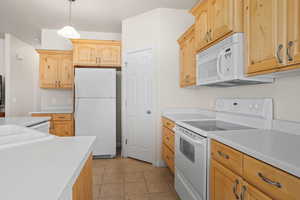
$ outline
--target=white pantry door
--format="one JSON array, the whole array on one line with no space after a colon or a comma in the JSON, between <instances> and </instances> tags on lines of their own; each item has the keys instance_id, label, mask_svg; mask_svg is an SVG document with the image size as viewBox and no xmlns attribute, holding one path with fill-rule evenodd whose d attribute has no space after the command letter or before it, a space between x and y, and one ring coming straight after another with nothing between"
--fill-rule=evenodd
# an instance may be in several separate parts
<instances>
[{"instance_id":1,"label":"white pantry door","mask_svg":"<svg viewBox=\"0 0 300 200\"><path fill-rule=\"evenodd\" d=\"M155 129L153 109L154 89L154 69L152 49L133 52L127 54L125 74L125 106L124 126L125 132L125 140L123 144L125 144L125 155L140 160L152 163L154 155L154 147Z\"/></svg>"}]
</instances>

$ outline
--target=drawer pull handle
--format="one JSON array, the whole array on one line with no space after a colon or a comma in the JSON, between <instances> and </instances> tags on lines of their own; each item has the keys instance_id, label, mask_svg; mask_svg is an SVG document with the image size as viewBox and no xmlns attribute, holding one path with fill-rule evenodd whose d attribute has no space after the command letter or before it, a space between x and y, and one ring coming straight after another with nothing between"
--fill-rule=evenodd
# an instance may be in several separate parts
<instances>
[{"instance_id":1,"label":"drawer pull handle","mask_svg":"<svg viewBox=\"0 0 300 200\"><path fill-rule=\"evenodd\" d=\"M278 188L282 188L282 185L278 182L273 181L267 178L261 173L259 171L258 175L263 181L269 184L277 187Z\"/></svg>"},{"instance_id":2,"label":"drawer pull handle","mask_svg":"<svg viewBox=\"0 0 300 200\"><path fill-rule=\"evenodd\" d=\"M247 190L246 186L243 186L242 189L242 191L240 195L240 200L244 200L245 196L245 194Z\"/></svg>"},{"instance_id":3,"label":"drawer pull handle","mask_svg":"<svg viewBox=\"0 0 300 200\"><path fill-rule=\"evenodd\" d=\"M239 200L239 195L237 193L237 188L239 184L239 180L236 180L234 185L233 188L233 194L235 195L236 199L237 200Z\"/></svg>"},{"instance_id":4,"label":"drawer pull handle","mask_svg":"<svg viewBox=\"0 0 300 200\"><path fill-rule=\"evenodd\" d=\"M229 159L230 158L229 155L226 154L220 151L218 151L219 156L224 157L222 158Z\"/></svg>"}]
</instances>

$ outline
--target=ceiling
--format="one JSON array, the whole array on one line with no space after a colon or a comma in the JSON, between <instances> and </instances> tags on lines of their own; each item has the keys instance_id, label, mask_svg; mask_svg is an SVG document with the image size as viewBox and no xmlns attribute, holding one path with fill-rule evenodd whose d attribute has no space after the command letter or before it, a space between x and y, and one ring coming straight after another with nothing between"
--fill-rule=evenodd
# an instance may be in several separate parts
<instances>
[{"instance_id":1,"label":"ceiling","mask_svg":"<svg viewBox=\"0 0 300 200\"><path fill-rule=\"evenodd\" d=\"M83 31L110 32L121 32L121 20L156 8L166 8L189 9L199 0L77 0L73 5L73 17L72 22L76 29ZM42 28L54 29L58 29L67 24L68 2L67 0L0 0L0 33L6 32L11 33L23 40L32 44L38 44L40 39L40 32Z\"/></svg>"}]
</instances>

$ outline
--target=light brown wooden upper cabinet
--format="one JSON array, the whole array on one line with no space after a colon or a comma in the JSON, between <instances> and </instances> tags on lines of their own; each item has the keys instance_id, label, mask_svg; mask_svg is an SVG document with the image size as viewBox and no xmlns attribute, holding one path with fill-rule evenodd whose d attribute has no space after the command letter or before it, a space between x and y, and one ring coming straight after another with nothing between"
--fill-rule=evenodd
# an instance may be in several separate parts
<instances>
[{"instance_id":1,"label":"light brown wooden upper cabinet","mask_svg":"<svg viewBox=\"0 0 300 200\"><path fill-rule=\"evenodd\" d=\"M287 21L288 19L287 26L287 54L288 64L300 64L300 1L298 0L287 0Z\"/></svg>"},{"instance_id":2,"label":"light brown wooden upper cabinet","mask_svg":"<svg viewBox=\"0 0 300 200\"><path fill-rule=\"evenodd\" d=\"M208 3L209 2L205 1L196 7L195 7L193 11L192 11L195 16L196 20L195 27L195 47L197 50L202 48L206 46L210 41L209 34L210 27L209 22L209 14L208 7L209 9Z\"/></svg>"},{"instance_id":3,"label":"light brown wooden upper cabinet","mask_svg":"<svg viewBox=\"0 0 300 200\"><path fill-rule=\"evenodd\" d=\"M73 81L74 73L72 61L73 60L72 55L72 51L45 50L37 50L37 51L40 55L40 88L45 88L49 89L56 88L67 89L71 89L73 86Z\"/></svg>"},{"instance_id":4,"label":"light brown wooden upper cabinet","mask_svg":"<svg viewBox=\"0 0 300 200\"><path fill-rule=\"evenodd\" d=\"M196 64L195 43L195 27L194 25L188 29L179 39L178 42L180 46L180 87L184 87L191 86L196 84Z\"/></svg>"},{"instance_id":5,"label":"light brown wooden upper cabinet","mask_svg":"<svg viewBox=\"0 0 300 200\"><path fill-rule=\"evenodd\" d=\"M73 64L76 66L96 66L103 67L121 67L121 42L119 41L92 40L75 39L77 40L71 40L73 44Z\"/></svg>"},{"instance_id":6,"label":"light brown wooden upper cabinet","mask_svg":"<svg viewBox=\"0 0 300 200\"><path fill-rule=\"evenodd\" d=\"M195 16L196 22L195 30L196 34L195 36L196 42L196 48L197 52L207 47L211 44L216 42L233 33L238 32L243 32L243 0L205 0L198 3L190 12Z\"/></svg>"},{"instance_id":7,"label":"light brown wooden upper cabinet","mask_svg":"<svg viewBox=\"0 0 300 200\"><path fill-rule=\"evenodd\" d=\"M280 27L280 18L279 14L281 14L279 4L279 0L246 0L244 7L244 18L245 22L244 25L245 35L247 43L247 51L248 73L251 73L277 68L284 64L284 44L280 43L281 32L283 27Z\"/></svg>"},{"instance_id":8,"label":"light brown wooden upper cabinet","mask_svg":"<svg viewBox=\"0 0 300 200\"><path fill-rule=\"evenodd\" d=\"M247 51L247 69L248 75L267 74L267 73L278 72L300 67L300 22L300 2L297 0L246 0L244 7L245 16L244 17L244 27L246 39Z\"/></svg>"}]
</instances>

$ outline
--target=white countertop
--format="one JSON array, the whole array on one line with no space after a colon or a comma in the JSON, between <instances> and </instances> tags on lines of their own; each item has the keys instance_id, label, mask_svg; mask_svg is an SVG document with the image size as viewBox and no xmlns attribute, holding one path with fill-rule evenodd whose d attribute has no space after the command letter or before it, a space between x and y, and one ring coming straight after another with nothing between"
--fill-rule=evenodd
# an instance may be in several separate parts
<instances>
[{"instance_id":1,"label":"white countertop","mask_svg":"<svg viewBox=\"0 0 300 200\"><path fill-rule=\"evenodd\" d=\"M0 186L1 190L0 195L0 199L11 200L17 200L21 199L32 200L57 200L61 198L68 189L69 192L91 152L95 137L79 137L57 138L53 138L55 139L20 146L4 149L0 151L1 164L0 167Z\"/></svg>"},{"instance_id":2,"label":"white countertop","mask_svg":"<svg viewBox=\"0 0 300 200\"><path fill-rule=\"evenodd\" d=\"M255 129L251 130L246 130L232 131L225 133L213 133L209 134L209 137L229 146L257 159L283 170L300 178L300 158L299 154L300 148L300 135L282 132L274 130L260 130Z\"/></svg>"},{"instance_id":3,"label":"white countertop","mask_svg":"<svg viewBox=\"0 0 300 200\"><path fill-rule=\"evenodd\" d=\"M52 114L50 113L59 114L69 114L73 113L73 110L71 109L51 109L47 110L44 110L40 111L30 112L30 114Z\"/></svg>"},{"instance_id":4,"label":"white countertop","mask_svg":"<svg viewBox=\"0 0 300 200\"><path fill-rule=\"evenodd\" d=\"M15 125L24 126L28 127L31 126L45 122L49 121L52 118L48 117L8 117L4 118L0 118L0 126L3 125Z\"/></svg>"},{"instance_id":5,"label":"white countertop","mask_svg":"<svg viewBox=\"0 0 300 200\"><path fill-rule=\"evenodd\" d=\"M191 121L195 120L208 119L214 119L215 117L215 112L209 110L201 109L168 109L163 112L162 116L167 118L175 122L180 121L186 121L191 120Z\"/></svg>"}]
</instances>

